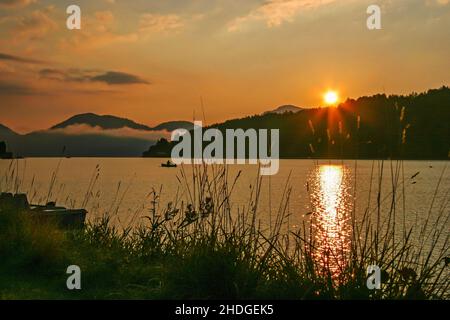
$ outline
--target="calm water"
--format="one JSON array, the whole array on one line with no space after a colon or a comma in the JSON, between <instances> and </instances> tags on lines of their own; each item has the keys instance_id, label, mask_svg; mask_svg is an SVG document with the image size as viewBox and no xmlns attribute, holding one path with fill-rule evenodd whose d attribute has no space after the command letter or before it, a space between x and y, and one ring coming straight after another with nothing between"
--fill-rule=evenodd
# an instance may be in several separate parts
<instances>
[{"instance_id":1,"label":"calm water","mask_svg":"<svg viewBox=\"0 0 450 320\"><path fill-rule=\"evenodd\" d=\"M403 168L396 168L397 162L385 161L382 169L380 161L339 161L281 160L279 174L269 177L263 177L258 214L260 221L268 227L272 224L289 177L288 185L292 187L291 200L287 209L290 215L286 228L297 230L307 219L315 230L318 253L321 257L325 253L335 255L346 250L351 233L350 216L354 211L357 219L361 219L365 212L373 216L377 211L377 192L381 189L382 218L386 218L392 205L392 186L397 184L396 197L397 225L402 226L422 225L427 218L431 208L431 221L435 220L442 211L447 218L450 186L450 169L444 170L448 162L429 161L403 161ZM161 192L161 203L173 201L177 194L187 199L179 182L180 168L161 168L160 164L164 159L69 158L59 159L34 158L15 161L7 160L0 161L0 190L26 192L31 203L44 203L48 199L69 207L87 207L91 219L107 211L117 211L116 222L125 225L138 222L149 212L150 200L149 193L154 189ZM258 175L258 167L251 165L230 165L229 170L230 182L242 170L231 199L233 213L249 204L250 189ZM441 219L440 226L445 222L444 230L450 230L449 220ZM11 171L19 173L15 180L11 178ZM51 181L55 181L49 198ZM188 165L186 173L192 169ZM439 187L433 201L438 183Z\"/></svg>"}]
</instances>

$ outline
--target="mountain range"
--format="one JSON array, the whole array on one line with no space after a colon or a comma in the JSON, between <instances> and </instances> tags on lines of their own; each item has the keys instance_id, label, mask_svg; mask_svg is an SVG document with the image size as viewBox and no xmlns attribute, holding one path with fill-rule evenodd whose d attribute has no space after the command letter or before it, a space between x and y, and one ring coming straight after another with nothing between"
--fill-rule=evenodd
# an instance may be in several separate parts
<instances>
[{"instance_id":1,"label":"mountain range","mask_svg":"<svg viewBox=\"0 0 450 320\"><path fill-rule=\"evenodd\" d=\"M414 159L450 159L450 88L444 87L437 89L431 89L422 93L413 93L409 95L390 95L380 94L347 100L336 107L324 108L300 108L289 104L261 114L230 120L209 126L217 128L223 132L227 129L280 129L280 158L354 158L369 159L391 158ZM177 128L193 130L193 123L186 121L170 121L151 127L120 117L88 113L74 116L45 130L37 131L21 135L0 124L0 141L6 141L9 150L17 156L34 157L72 156L77 157L164 157L170 156L170 152L175 143L168 141L171 131Z\"/></svg>"},{"instance_id":2,"label":"mountain range","mask_svg":"<svg viewBox=\"0 0 450 320\"><path fill-rule=\"evenodd\" d=\"M0 141L6 141L8 148L15 156L24 157L50 157L61 156L84 157L136 157L141 156L142 152L152 146L161 138L168 138L171 131L181 128L189 130L193 129L193 123L188 121L170 121L161 123L153 127L138 123L130 119L109 115L100 115L93 113L85 113L75 115L46 129L23 134L17 133L0 123ZM303 109L291 105L285 105L267 113L282 114L286 112L297 112Z\"/></svg>"},{"instance_id":3,"label":"mountain range","mask_svg":"<svg viewBox=\"0 0 450 320\"><path fill-rule=\"evenodd\" d=\"M0 141L6 141L8 148L15 156L28 157L46 157L63 156L86 157L133 157L140 156L142 152L163 136L168 136L175 128L183 128L189 130L193 128L193 123L188 121L175 121L165 122L153 127L137 123L131 120L110 115L98 115L91 112L74 116L47 129L21 134L17 133L5 126L0 124Z\"/></svg>"}]
</instances>

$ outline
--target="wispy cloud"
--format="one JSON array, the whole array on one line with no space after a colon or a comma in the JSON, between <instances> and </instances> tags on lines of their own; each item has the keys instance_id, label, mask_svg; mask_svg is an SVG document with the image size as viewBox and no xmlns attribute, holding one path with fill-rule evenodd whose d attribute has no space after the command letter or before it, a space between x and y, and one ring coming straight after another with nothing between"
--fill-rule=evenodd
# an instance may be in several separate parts
<instances>
[{"instance_id":1,"label":"wispy cloud","mask_svg":"<svg viewBox=\"0 0 450 320\"><path fill-rule=\"evenodd\" d=\"M179 15L173 14L164 15L158 14L152 14L148 13L142 15L140 19L140 32L165 33L173 32L181 29L185 24L183 20Z\"/></svg>"},{"instance_id":2,"label":"wispy cloud","mask_svg":"<svg viewBox=\"0 0 450 320\"><path fill-rule=\"evenodd\" d=\"M26 41L33 40L38 40L43 38L51 32L58 29L58 24L52 19L51 15L54 11L54 7L50 6L42 10L36 10L32 12L28 15L17 17L17 21L16 25L12 30L15 36L15 40L22 40Z\"/></svg>"},{"instance_id":3,"label":"wispy cloud","mask_svg":"<svg viewBox=\"0 0 450 320\"><path fill-rule=\"evenodd\" d=\"M254 9L246 15L238 17L230 22L228 25L228 29L230 32L239 30L246 24L256 21L264 21L268 27L275 27L287 22L292 22L300 11L315 8L335 2L337 0L268 0L261 5Z\"/></svg>"},{"instance_id":4,"label":"wispy cloud","mask_svg":"<svg viewBox=\"0 0 450 320\"><path fill-rule=\"evenodd\" d=\"M24 84L13 82L0 80L0 96L26 96L35 95L42 94L40 93L29 86Z\"/></svg>"},{"instance_id":5,"label":"wispy cloud","mask_svg":"<svg viewBox=\"0 0 450 320\"><path fill-rule=\"evenodd\" d=\"M24 63L39 64L43 63L43 62L38 60L26 58L21 57L13 55L2 53L0 51L0 60L4 60L14 62Z\"/></svg>"},{"instance_id":6,"label":"wispy cloud","mask_svg":"<svg viewBox=\"0 0 450 320\"><path fill-rule=\"evenodd\" d=\"M110 11L99 11L95 13L95 17L96 19L102 26L110 24L114 22L115 18L112 12Z\"/></svg>"},{"instance_id":7,"label":"wispy cloud","mask_svg":"<svg viewBox=\"0 0 450 320\"><path fill-rule=\"evenodd\" d=\"M0 0L0 7L11 8L18 8L28 6L28 5L36 2L36 0Z\"/></svg>"},{"instance_id":8,"label":"wispy cloud","mask_svg":"<svg viewBox=\"0 0 450 320\"><path fill-rule=\"evenodd\" d=\"M51 68L46 68L39 71L40 78L51 80L69 82L89 82L92 77L96 75L96 71L78 69L74 68L68 69L67 70Z\"/></svg>"},{"instance_id":9,"label":"wispy cloud","mask_svg":"<svg viewBox=\"0 0 450 320\"><path fill-rule=\"evenodd\" d=\"M80 69L67 69L67 70L48 68L46 68L39 71L39 74L41 78L52 80L68 82L102 82L111 85L145 84L149 84L149 82L136 75L131 74L123 72L113 71L84 70Z\"/></svg>"},{"instance_id":10,"label":"wispy cloud","mask_svg":"<svg viewBox=\"0 0 450 320\"><path fill-rule=\"evenodd\" d=\"M68 37L61 39L60 47L64 50L86 51L114 44L135 42L138 40L138 36L136 32L126 33L121 33L117 32L116 20L114 14L110 11L98 11L91 15L85 15L82 21L82 25L81 30L77 30L77 32L71 33Z\"/></svg>"},{"instance_id":11,"label":"wispy cloud","mask_svg":"<svg viewBox=\"0 0 450 320\"><path fill-rule=\"evenodd\" d=\"M131 74L120 72L113 71L109 71L105 73L91 78L90 80L93 81L104 82L110 85L131 84L148 84L150 83L137 76Z\"/></svg>"}]
</instances>

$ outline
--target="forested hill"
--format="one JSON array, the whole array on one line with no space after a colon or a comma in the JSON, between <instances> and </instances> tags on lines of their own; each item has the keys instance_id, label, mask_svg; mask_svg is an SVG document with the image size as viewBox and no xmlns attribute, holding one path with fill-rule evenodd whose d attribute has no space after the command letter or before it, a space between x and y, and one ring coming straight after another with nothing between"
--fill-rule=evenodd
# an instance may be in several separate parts
<instances>
[{"instance_id":1,"label":"forested hill","mask_svg":"<svg viewBox=\"0 0 450 320\"><path fill-rule=\"evenodd\" d=\"M373 96L347 100L336 108L324 108L304 109L299 112L278 114L272 113L232 120L210 126L215 127L223 131L227 129L280 129L280 158L391 158L414 159L448 159L450 148L450 90L447 86L418 94L414 93L407 96L377 94ZM161 140L142 155L147 156L169 156L171 148L174 144Z\"/></svg>"}]
</instances>

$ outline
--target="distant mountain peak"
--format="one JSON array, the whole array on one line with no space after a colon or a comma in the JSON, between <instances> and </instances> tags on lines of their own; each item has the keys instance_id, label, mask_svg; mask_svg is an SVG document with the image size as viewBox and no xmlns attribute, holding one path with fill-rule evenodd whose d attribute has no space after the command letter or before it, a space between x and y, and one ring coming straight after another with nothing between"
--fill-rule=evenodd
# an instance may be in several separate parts
<instances>
[{"instance_id":1,"label":"distant mountain peak","mask_svg":"<svg viewBox=\"0 0 450 320\"><path fill-rule=\"evenodd\" d=\"M189 130L193 128L193 123L188 121L171 121L162 123L154 127L150 127L125 118L109 115L100 115L93 113L84 113L82 114L75 115L64 121L50 128L50 130L63 129L75 125L87 125L93 127L99 127L105 130L127 128L146 131L163 131L161 130L172 131L181 128Z\"/></svg>"},{"instance_id":2,"label":"distant mountain peak","mask_svg":"<svg viewBox=\"0 0 450 320\"><path fill-rule=\"evenodd\" d=\"M298 107L294 105L282 105L273 110L265 112L264 114L282 114L288 112L296 113L303 110L303 108Z\"/></svg>"},{"instance_id":3,"label":"distant mountain peak","mask_svg":"<svg viewBox=\"0 0 450 320\"><path fill-rule=\"evenodd\" d=\"M51 130L58 129L63 129L70 126L75 125L88 125L92 127L99 127L103 129L118 129L126 127L133 129L140 130L151 130L153 129L143 124L139 124L131 120L110 115L100 115L92 113L84 113L73 116L66 120L50 128Z\"/></svg>"}]
</instances>

